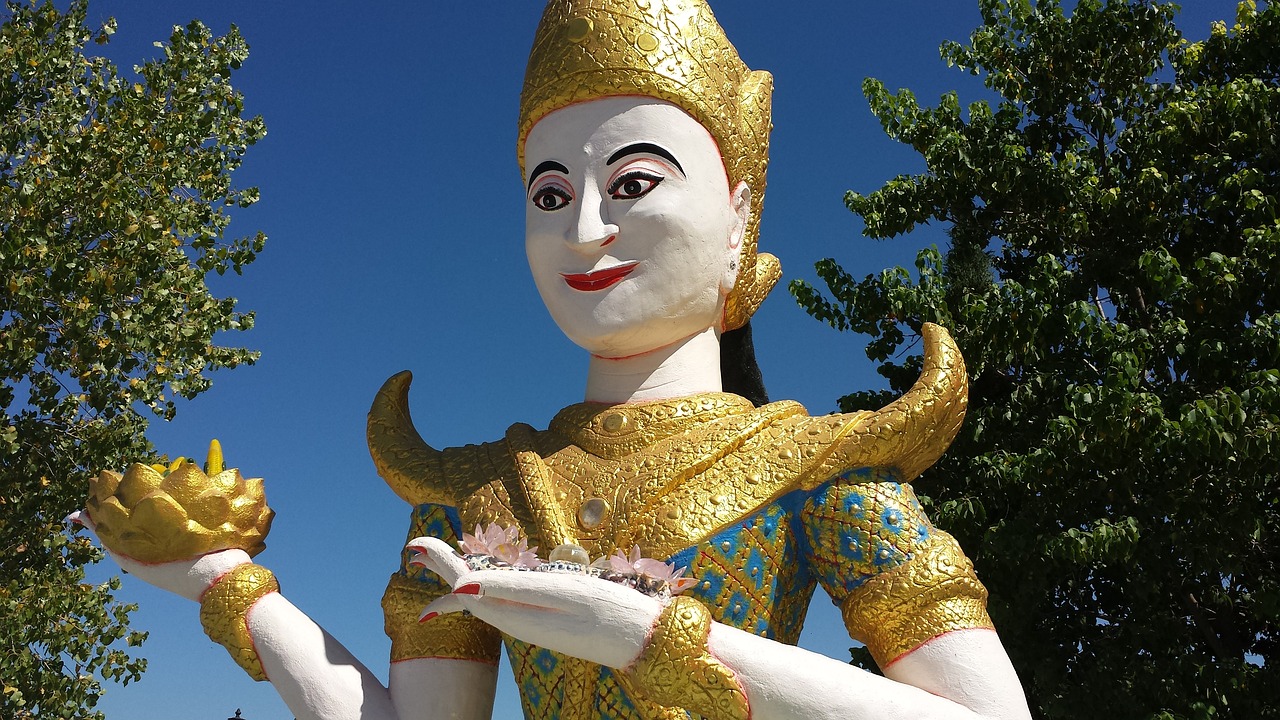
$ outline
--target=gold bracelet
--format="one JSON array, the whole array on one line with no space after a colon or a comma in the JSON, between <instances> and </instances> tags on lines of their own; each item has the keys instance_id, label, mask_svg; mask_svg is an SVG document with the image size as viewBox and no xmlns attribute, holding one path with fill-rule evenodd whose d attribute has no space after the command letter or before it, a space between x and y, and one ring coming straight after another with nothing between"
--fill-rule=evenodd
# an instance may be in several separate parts
<instances>
[{"instance_id":1,"label":"gold bracelet","mask_svg":"<svg viewBox=\"0 0 1280 720\"><path fill-rule=\"evenodd\" d=\"M881 668L932 639L951 631L994 627L986 611L987 591L977 578L972 563L963 553L955 539L945 532L934 530L929 542L915 549L913 556L903 565L872 578L854 590L842 603L842 614L851 636L866 645Z\"/></svg>"},{"instance_id":2,"label":"gold bracelet","mask_svg":"<svg viewBox=\"0 0 1280 720\"><path fill-rule=\"evenodd\" d=\"M279 585L271 571L257 564L241 564L220 577L205 592L201 598L200 620L205 633L213 640L226 648L234 661L254 679L260 681L268 679L248 629L247 612L261 598L270 593L279 591Z\"/></svg>"},{"instance_id":3,"label":"gold bracelet","mask_svg":"<svg viewBox=\"0 0 1280 720\"><path fill-rule=\"evenodd\" d=\"M643 697L664 706L684 708L710 720L746 720L750 717L749 705L742 687L733 671L709 653L707 643L712 619L706 607L692 597L676 596L659 615L646 646L637 660L622 676Z\"/></svg>"}]
</instances>

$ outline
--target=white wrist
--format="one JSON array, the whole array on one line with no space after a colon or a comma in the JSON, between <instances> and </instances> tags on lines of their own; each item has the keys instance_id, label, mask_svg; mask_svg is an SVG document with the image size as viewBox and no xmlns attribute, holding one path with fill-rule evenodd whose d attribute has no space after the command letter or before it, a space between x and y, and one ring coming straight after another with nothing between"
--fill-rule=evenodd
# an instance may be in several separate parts
<instances>
[{"instance_id":1,"label":"white wrist","mask_svg":"<svg viewBox=\"0 0 1280 720\"><path fill-rule=\"evenodd\" d=\"M220 577L237 566L251 562L249 555L241 549L229 549L207 554L194 560L155 564L148 564L120 556L115 556L122 568L147 583L180 595L190 600L198 601L205 591Z\"/></svg>"},{"instance_id":2,"label":"white wrist","mask_svg":"<svg viewBox=\"0 0 1280 720\"><path fill-rule=\"evenodd\" d=\"M240 565L250 563L251 559L246 551L236 548L211 553L200 557L190 568L186 575L186 580L196 600L219 578L229 571ZM192 597L183 592L184 596Z\"/></svg>"}]
</instances>

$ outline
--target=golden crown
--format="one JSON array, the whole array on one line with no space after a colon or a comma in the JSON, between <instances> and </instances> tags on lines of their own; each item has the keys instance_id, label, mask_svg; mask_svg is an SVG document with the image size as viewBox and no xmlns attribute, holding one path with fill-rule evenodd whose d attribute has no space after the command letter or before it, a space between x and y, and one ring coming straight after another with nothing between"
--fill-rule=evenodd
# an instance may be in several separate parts
<instances>
[{"instance_id":1,"label":"golden crown","mask_svg":"<svg viewBox=\"0 0 1280 720\"><path fill-rule=\"evenodd\" d=\"M771 106L772 76L766 71L751 71L742 61L704 0L549 0L537 31L526 72L520 107L518 158L523 173L525 140L532 126L547 114L576 103L611 96L633 95L655 98L676 104L706 128L718 143L731 186L744 181L752 191L750 214L745 234L736 284L726 301L724 330L736 329L746 323L782 274L776 257L756 250L768 159Z\"/></svg>"}]
</instances>

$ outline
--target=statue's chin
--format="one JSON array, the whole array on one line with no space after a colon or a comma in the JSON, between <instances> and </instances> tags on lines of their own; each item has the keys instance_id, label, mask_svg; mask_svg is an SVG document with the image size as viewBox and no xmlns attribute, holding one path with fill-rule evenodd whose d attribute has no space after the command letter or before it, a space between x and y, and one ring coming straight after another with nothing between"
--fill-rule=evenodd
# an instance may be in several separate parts
<instances>
[{"instance_id":1,"label":"statue's chin","mask_svg":"<svg viewBox=\"0 0 1280 720\"><path fill-rule=\"evenodd\" d=\"M620 360L657 353L665 349L678 345L683 341L708 329L706 325L691 325L684 327L673 321L667 320L664 327L659 323L637 327L623 327L614 332L586 333L565 334L572 342L596 357L611 360Z\"/></svg>"},{"instance_id":2,"label":"statue's chin","mask_svg":"<svg viewBox=\"0 0 1280 720\"><path fill-rule=\"evenodd\" d=\"M639 302L627 303L602 302L590 308L554 306L549 303L548 307L556 324L570 341L594 356L609 359L621 359L643 355L677 345L683 341L717 327L723 306L712 296L705 299L701 298L677 308L645 305Z\"/></svg>"}]
</instances>

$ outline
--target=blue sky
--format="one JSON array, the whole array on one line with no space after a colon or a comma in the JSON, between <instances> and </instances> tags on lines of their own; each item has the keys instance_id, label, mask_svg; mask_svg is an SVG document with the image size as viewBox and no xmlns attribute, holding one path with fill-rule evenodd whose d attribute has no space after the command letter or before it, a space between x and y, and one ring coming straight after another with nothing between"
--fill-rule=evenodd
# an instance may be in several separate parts
<instances>
[{"instance_id":1,"label":"blue sky","mask_svg":"<svg viewBox=\"0 0 1280 720\"><path fill-rule=\"evenodd\" d=\"M523 192L515 157L515 115L525 61L542 5L535 0L388 3L94 0L90 22L116 16L120 29L104 51L124 69L155 54L173 26L199 17L220 34L235 22L251 44L251 57L232 82L245 93L248 112L264 116L269 131L236 176L238 186L259 185L263 201L235 216L231 234L267 233L267 249L242 277L212 278L213 287L257 313L256 329L224 338L263 352L257 366L218 373L212 391L181 406L174 423L152 425L151 437L161 452L202 456L210 437L221 439L230 465L264 478L277 519L259 562L274 569L287 595L385 679L389 642L383 633L379 599L404 540L409 509L376 476L364 443L364 417L374 392L389 375L408 368L416 375L411 399L419 432L436 448L495 439L514 421L543 427L558 408L581 399L587 357L560 334L541 305L523 260ZM924 228L898 242L867 241L841 199L847 189L868 193L896 174L921 171L921 159L885 137L858 89L867 75L913 91L925 103L955 88L965 103L985 96L978 80L942 64L936 48L945 39L963 40L980 20L975 0L780 3L761 0L712 1L719 18L747 64L775 74L773 143L760 246L781 258L785 279L814 279L813 262L833 256L857 277L912 261L917 248L945 241L941 228ZM151 663L141 683L110 687L100 707L117 720L225 719L239 706L247 720L283 720L293 717L267 684L252 682L201 632L195 605L126 577L121 599L141 605L132 622L152 635L140 651ZM800 400L813 414L831 412L840 394L883 385L861 350L865 338L837 333L805 315L780 285L753 322L758 352L771 397ZM818 595L801 644L843 659L849 644L834 607ZM1181 24L1192 38L1206 36L1210 20L1234 17L1234 0L1187 0ZM494 717L519 716L514 687L505 673ZM90 572L99 581L115 570L109 564Z\"/></svg>"}]
</instances>

